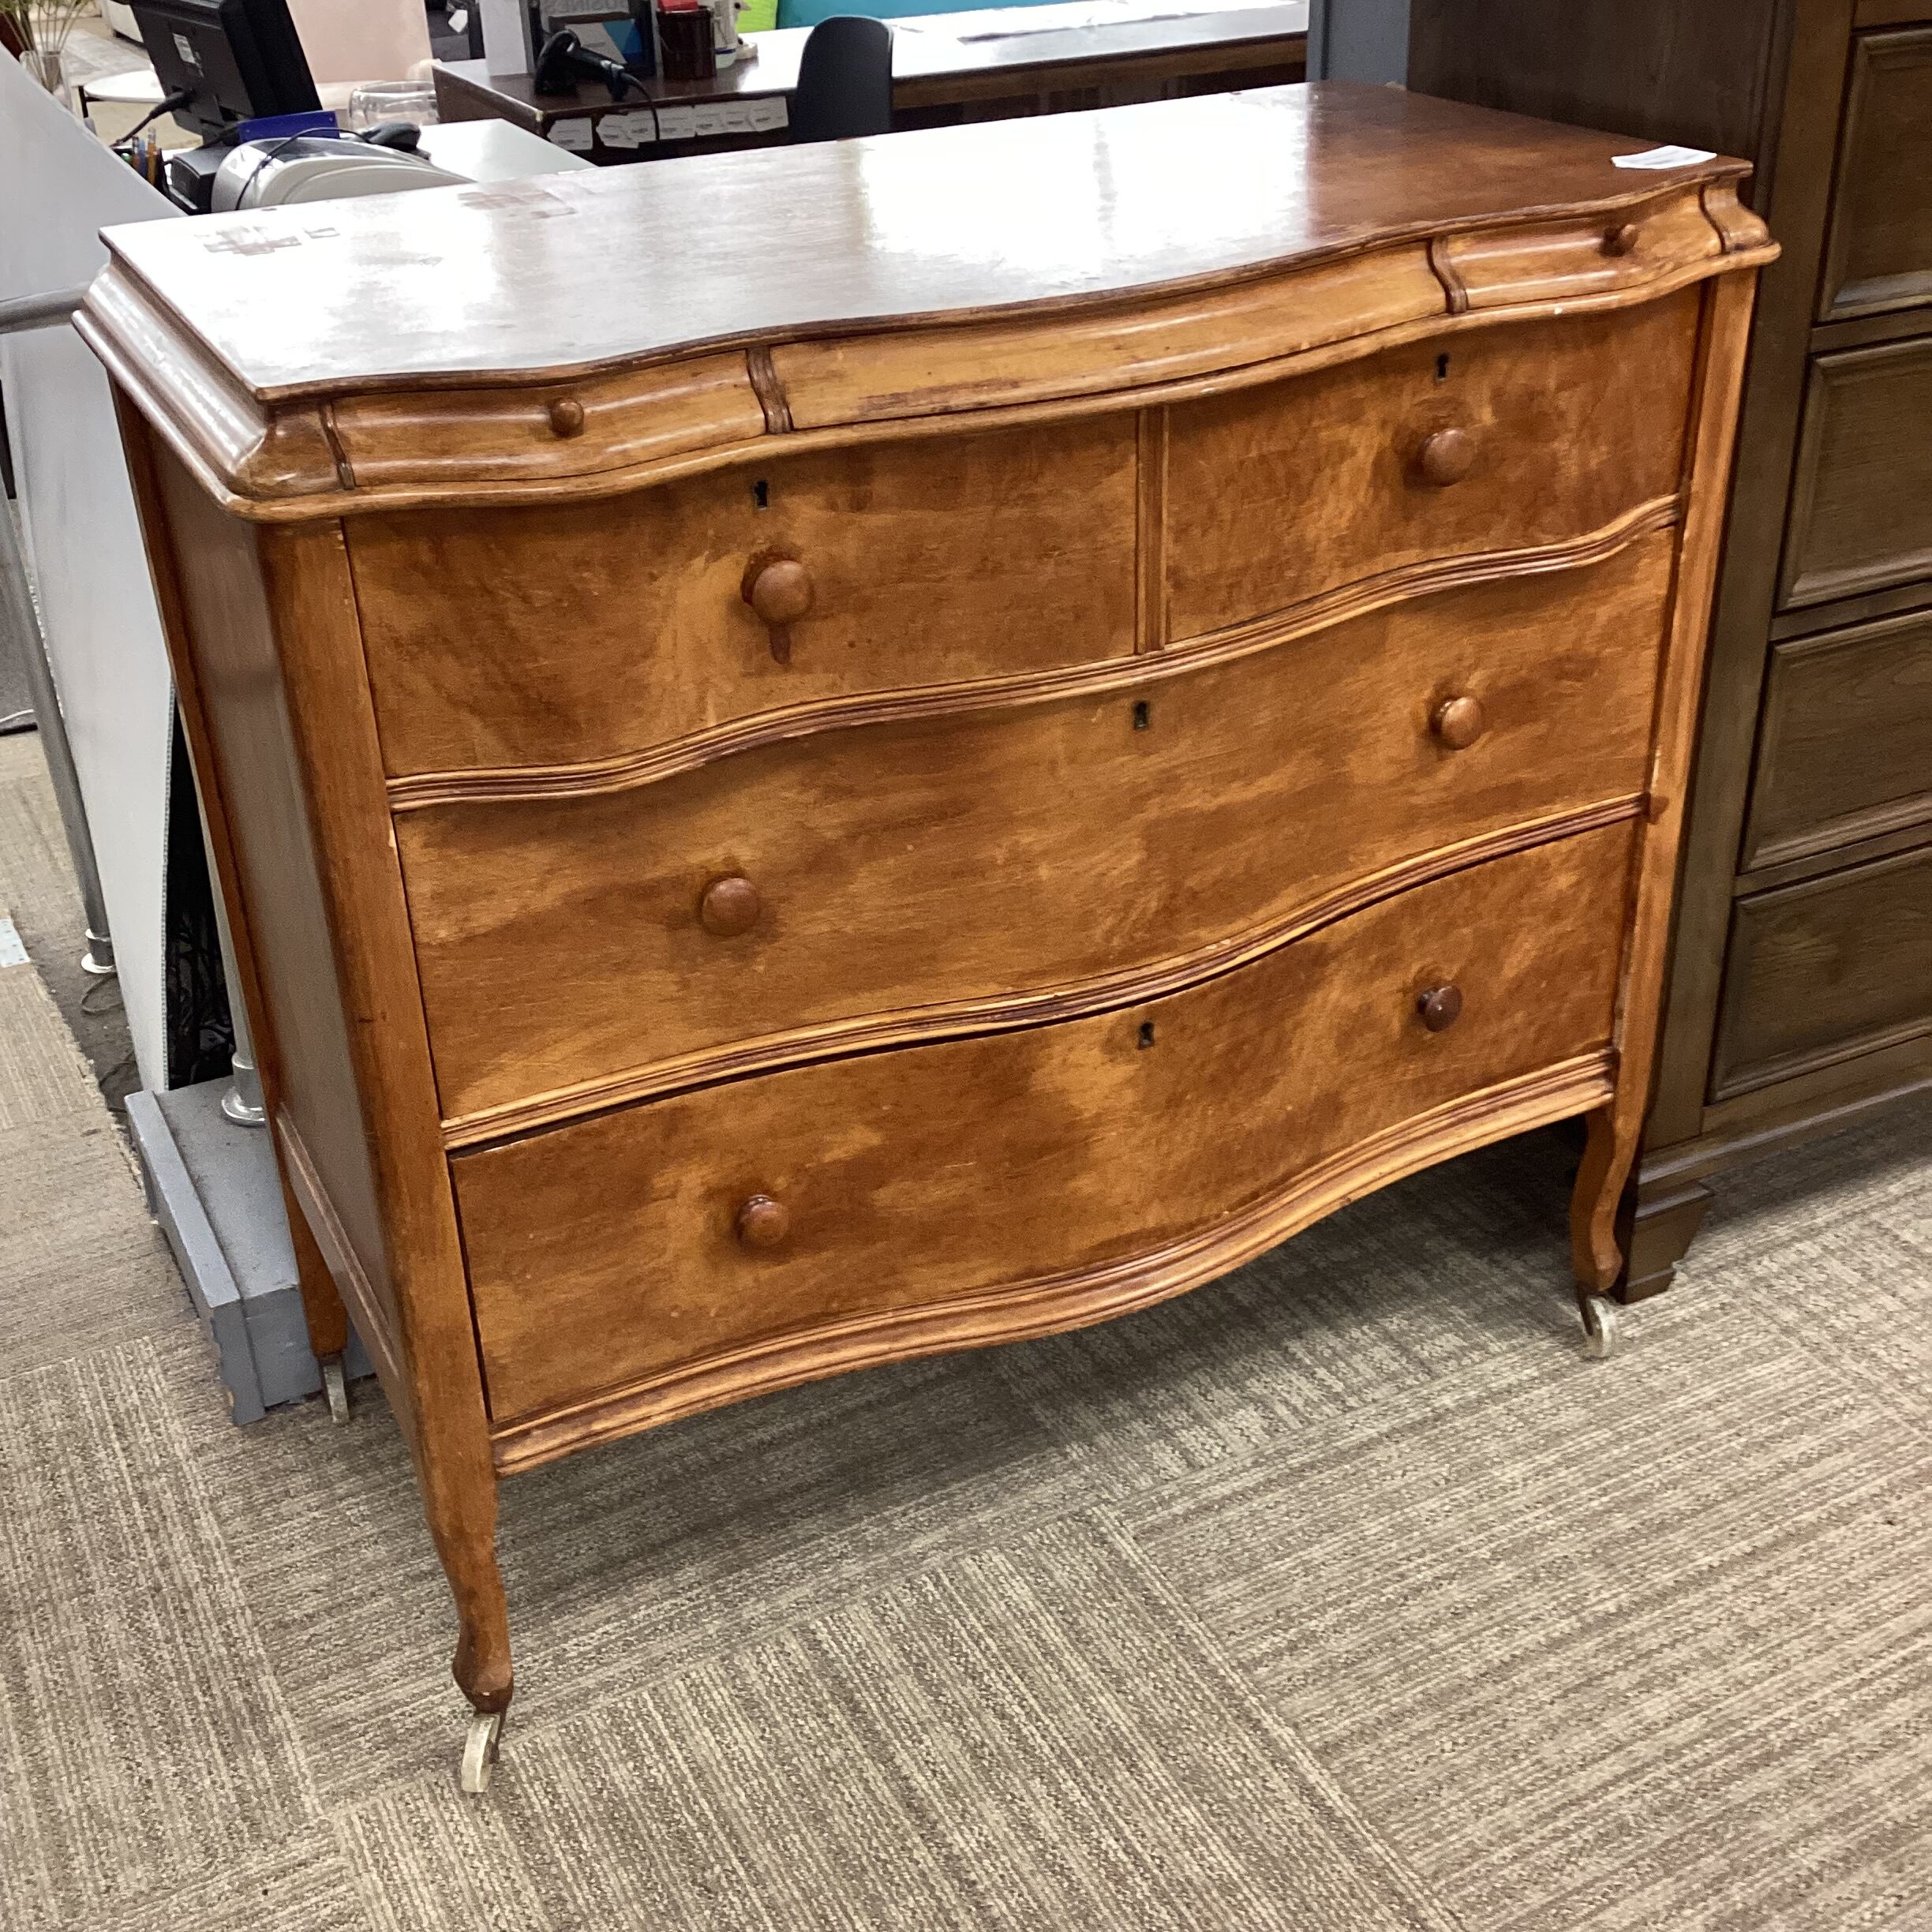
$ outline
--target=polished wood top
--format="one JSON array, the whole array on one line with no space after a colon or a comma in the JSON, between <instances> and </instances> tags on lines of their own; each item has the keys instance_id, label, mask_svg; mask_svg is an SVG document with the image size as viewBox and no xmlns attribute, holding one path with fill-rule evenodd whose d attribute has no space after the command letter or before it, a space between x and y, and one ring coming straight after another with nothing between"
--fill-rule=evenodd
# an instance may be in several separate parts
<instances>
[{"instance_id":1,"label":"polished wood top","mask_svg":"<svg viewBox=\"0 0 1932 1932\"><path fill-rule=\"evenodd\" d=\"M1331 82L779 149L107 230L114 263L80 320L97 347L125 342L112 289L159 304L169 333L259 402L388 388L467 386L483 378L634 366L702 348L891 328L934 316L1088 304L1150 289L1205 287L1395 242L1618 208L1747 170L1724 158L1666 173L1618 170L1610 160L1643 144L1381 88Z\"/></svg>"},{"instance_id":2,"label":"polished wood top","mask_svg":"<svg viewBox=\"0 0 1932 1932\"><path fill-rule=\"evenodd\" d=\"M893 22L893 75L900 96L915 99L927 84L999 75L1020 79L1035 69L1101 65L1128 66L1193 49L1279 42L1306 43L1308 0L1288 0L1283 4L1078 26L1030 23L1025 32L989 31L981 14L919 16ZM437 62L439 85L453 83L506 118L541 130L556 122L646 102L679 106L788 95L796 87L799 62L810 28L775 29L744 36L758 53L706 80L683 81L642 77L623 103L613 103L602 83L577 84L564 94L537 94L531 73L495 73L485 59ZM1033 10L1044 16L1073 9L1048 7Z\"/></svg>"}]
</instances>

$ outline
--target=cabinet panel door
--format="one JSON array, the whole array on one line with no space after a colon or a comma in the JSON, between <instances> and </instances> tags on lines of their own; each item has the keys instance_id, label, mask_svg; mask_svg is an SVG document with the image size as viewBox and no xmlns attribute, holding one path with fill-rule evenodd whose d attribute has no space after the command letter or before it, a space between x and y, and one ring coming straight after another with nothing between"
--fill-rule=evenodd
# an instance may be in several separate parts
<instances>
[{"instance_id":1,"label":"cabinet panel door","mask_svg":"<svg viewBox=\"0 0 1932 1932\"><path fill-rule=\"evenodd\" d=\"M1717 1101L1932 1032L1932 850L1923 849L1742 900L1735 908L1710 1098Z\"/></svg>"},{"instance_id":2,"label":"cabinet panel door","mask_svg":"<svg viewBox=\"0 0 1932 1932\"><path fill-rule=\"evenodd\" d=\"M1832 320L1932 301L1932 24L1906 30L1860 35L1854 41L1833 213L1819 294L1819 319Z\"/></svg>"},{"instance_id":3,"label":"cabinet panel door","mask_svg":"<svg viewBox=\"0 0 1932 1932\"><path fill-rule=\"evenodd\" d=\"M1932 338L1821 355L1813 361L1806 400L1780 586L1780 608L1810 605L1932 575Z\"/></svg>"},{"instance_id":4,"label":"cabinet panel door","mask_svg":"<svg viewBox=\"0 0 1932 1932\"><path fill-rule=\"evenodd\" d=\"M1932 614L1916 614L1779 643L1773 650L1743 863L1745 870L1777 864L1932 818Z\"/></svg>"}]
</instances>

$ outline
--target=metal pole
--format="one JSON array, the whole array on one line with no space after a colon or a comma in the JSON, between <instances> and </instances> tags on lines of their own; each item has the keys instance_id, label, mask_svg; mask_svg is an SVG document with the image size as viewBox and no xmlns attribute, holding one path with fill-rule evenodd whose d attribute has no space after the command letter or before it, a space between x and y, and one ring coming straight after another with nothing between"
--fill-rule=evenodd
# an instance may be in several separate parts
<instances>
[{"instance_id":1,"label":"metal pole","mask_svg":"<svg viewBox=\"0 0 1932 1932\"><path fill-rule=\"evenodd\" d=\"M98 870L74 763L12 512L0 505L0 648L11 648L24 667L36 721L83 900L88 946L80 963L85 972L105 976L115 972L112 944ZM67 320L84 290L0 304L0 333L45 327Z\"/></svg>"}]
</instances>

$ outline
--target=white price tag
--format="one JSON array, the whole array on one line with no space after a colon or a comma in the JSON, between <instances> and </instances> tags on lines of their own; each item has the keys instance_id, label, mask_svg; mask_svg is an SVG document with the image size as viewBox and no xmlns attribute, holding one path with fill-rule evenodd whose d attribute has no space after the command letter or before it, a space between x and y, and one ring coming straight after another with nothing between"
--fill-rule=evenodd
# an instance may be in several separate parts
<instances>
[{"instance_id":1,"label":"white price tag","mask_svg":"<svg viewBox=\"0 0 1932 1932\"><path fill-rule=\"evenodd\" d=\"M692 132L695 138L713 138L726 133L724 110L721 104L707 103L696 107L693 110L695 118Z\"/></svg>"},{"instance_id":2,"label":"white price tag","mask_svg":"<svg viewBox=\"0 0 1932 1932\"><path fill-rule=\"evenodd\" d=\"M1661 146L1631 155L1613 157L1613 165L1619 168L1644 170L1664 170L1703 163L1716 158L1713 152L1679 145Z\"/></svg>"},{"instance_id":3,"label":"white price tag","mask_svg":"<svg viewBox=\"0 0 1932 1932\"><path fill-rule=\"evenodd\" d=\"M749 132L751 126L749 103L732 101L721 103L718 110L721 117L721 132L727 134L741 134Z\"/></svg>"},{"instance_id":4,"label":"white price tag","mask_svg":"<svg viewBox=\"0 0 1932 1932\"><path fill-rule=\"evenodd\" d=\"M653 143L656 137L653 118L649 110L606 112L597 122L597 138L605 148L615 150L635 150Z\"/></svg>"},{"instance_id":5,"label":"white price tag","mask_svg":"<svg viewBox=\"0 0 1932 1932\"><path fill-rule=\"evenodd\" d=\"M747 127L749 131L760 133L784 129L788 123L788 103L782 95L752 99L747 105Z\"/></svg>"},{"instance_id":6,"label":"white price tag","mask_svg":"<svg viewBox=\"0 0 1932 1932\"><path fill-rule=\"evenodd\" d=\"M695 109L687 107L664 107L658 110L658 129L661 138L667 142L691 138L695 130Z\"/></svg>"},{"instance_id":7,"label":"white price tag","mask_svg":"<svg viewBox=\"0 0 1932 1932\"><path fill-rule=\"evenodd\" d=\"M571 118L554 122L549 131L549 138L552 144L573 153L587 154L591 152L593 143L592 123L588 118Z\"/></svg>"}]
</instances>

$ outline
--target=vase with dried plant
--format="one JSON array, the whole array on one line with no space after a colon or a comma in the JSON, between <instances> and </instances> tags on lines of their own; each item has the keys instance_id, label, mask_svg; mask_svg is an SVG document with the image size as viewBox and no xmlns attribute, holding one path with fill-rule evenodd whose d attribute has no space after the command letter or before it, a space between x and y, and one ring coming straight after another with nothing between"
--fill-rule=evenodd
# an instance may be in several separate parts
<instances>
[{"instance_id":1,"label":"vase with dried plant","mask_svg":"<svg viewBox=\"0 0 1932 1932\"><path fill-rule=\"evenodd\" d=\"M22 65L32 77L64 104L71 105L71 95L64 77L62 54L75 22L84 13L93 11L94 0L0 0L0 42L17 48Z\"/></svg>"}]
</instances>

